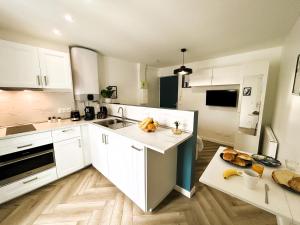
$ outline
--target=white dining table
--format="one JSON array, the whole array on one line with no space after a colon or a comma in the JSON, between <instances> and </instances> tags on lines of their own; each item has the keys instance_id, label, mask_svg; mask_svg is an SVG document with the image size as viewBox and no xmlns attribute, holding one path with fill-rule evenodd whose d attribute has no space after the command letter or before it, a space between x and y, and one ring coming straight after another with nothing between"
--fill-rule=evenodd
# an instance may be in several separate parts
<instances>
[{"instance_id":1,"label":"white dining table","mask_svg":"<svg viewBox=\"0 0 300 225\"><path fill-rule=\"evenodd\" d=\"M254 189L250 189L245 186L243 182L243 177L239 176L233 176L228 179L223 179L223 171L228 168L237 168L228 163L221 159L220 155L226 147L220 147L198 181L227 194L244 201L266 211L270 212L276 216L278 225L289 225L291 224L300 225L300 195L284 189L273 181L271 175L273 170L278 168L265 167L263 175ZM265 184L268 184L269 188L268 194L269 202L267 205L265 202ZM237 169L241 171L245 169L241 168Z\"/></svg>"}]
</instances>

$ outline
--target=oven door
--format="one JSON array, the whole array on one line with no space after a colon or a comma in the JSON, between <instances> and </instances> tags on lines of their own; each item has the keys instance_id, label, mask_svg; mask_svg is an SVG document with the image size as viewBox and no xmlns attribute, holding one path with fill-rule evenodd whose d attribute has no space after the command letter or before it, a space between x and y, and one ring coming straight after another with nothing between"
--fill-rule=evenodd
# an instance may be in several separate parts
<instances>
[{"instance_id":1,"label":"oven door","mask_svg":"<svg viewBox=\"0 0 300 225\"><path fill-rule=\"evenodd\" d=\"M0 156L0 186L2 186L23 178L48 169L55 166L55 160L54 156L53 143L45 145L9 154Z\"/></svg>"}]
</instances>

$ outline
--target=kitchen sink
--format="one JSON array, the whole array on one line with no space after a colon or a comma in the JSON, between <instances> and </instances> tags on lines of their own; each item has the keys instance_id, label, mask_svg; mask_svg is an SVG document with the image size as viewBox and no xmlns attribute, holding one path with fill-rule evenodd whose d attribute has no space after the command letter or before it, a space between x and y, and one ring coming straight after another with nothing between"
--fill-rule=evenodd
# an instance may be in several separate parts
<instances>
[{"instance_id":1,"label":"kitchen sink","mask_svg":"<svg viewBox=\"0 0 300 225\"><path fill-rule=\"evenodd\" d=\"M111 119L102 121L95 122L93 123L110 128L115 130L118 129L130 126L134 124L134 123L126 121L124 121L120 119Z\"/></svg>"}]
</instances>

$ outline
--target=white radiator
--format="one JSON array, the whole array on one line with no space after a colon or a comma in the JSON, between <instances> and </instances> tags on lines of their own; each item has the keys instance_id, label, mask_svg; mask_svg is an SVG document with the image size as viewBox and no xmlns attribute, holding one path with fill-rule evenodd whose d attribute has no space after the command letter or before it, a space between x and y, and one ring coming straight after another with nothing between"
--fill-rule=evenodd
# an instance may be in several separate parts
<instances>
[{"instance_id":1,"label":"white radiator","mask_svg":"<svg viewBox=\"0 0 300 225\"><path fill-rule=\"evenodd\" d=\"M270 156L274 158L276 158L277 154L277 150L278 144L277 140L271 128L267 126L268 127L265 127L264 135L263 140L263 144L262 153L265 155Z\"/></svg>"}]
</instances>

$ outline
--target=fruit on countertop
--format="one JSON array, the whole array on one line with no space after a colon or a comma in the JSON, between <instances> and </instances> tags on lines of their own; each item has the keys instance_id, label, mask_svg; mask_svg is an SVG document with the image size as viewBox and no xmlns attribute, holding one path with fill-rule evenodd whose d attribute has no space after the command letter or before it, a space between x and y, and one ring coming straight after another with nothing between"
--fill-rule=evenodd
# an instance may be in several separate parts
<instances>
[{"instance_id":1,"label":"fruit on countertop","mask_svg":"<svg viewBox=\"0 0 300 225\"><path fill-rule=\"evenodd\" d=\"M155 132L155 131L159 125L158 122L154 121L153 118L148 117L146 118L142 121L139 124L139 126L143 131L148 132Z\"/></svg>"},{"instance_id":2,"label":"fruit on countertop","mask_svg":"<svg viewBox=\"0 0 300 225\"><path fill-rule=\"evenodd\" d=\"M232 176L236 175L240 176L238 175L241 175L241 172L233 168L228 168L230 169L226 169L223 173L224 180L225 179L227 179Z\"/></svg>"}]
</instances>

